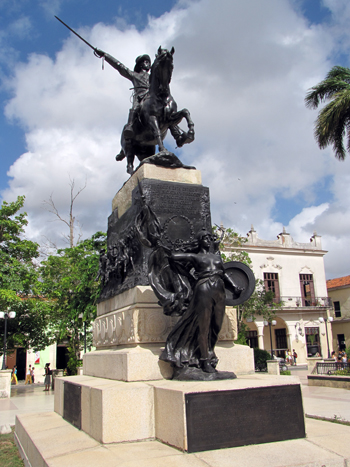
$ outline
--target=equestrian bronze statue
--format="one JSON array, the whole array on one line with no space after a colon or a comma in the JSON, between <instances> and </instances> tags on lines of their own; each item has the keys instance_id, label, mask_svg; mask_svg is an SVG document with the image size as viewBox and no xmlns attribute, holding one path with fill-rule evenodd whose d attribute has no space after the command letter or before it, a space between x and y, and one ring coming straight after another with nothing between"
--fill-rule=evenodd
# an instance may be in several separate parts
<instances>
[{"instance_id":1,"label":"equestrian bronze statue","mask_svg":"<svg viewBox=\"0 0 350 467\"><path fill-rule=\"evenodd\" d=\"M164 146L163 141L169 129L176 142L177 146L181 148L184 144L191 143L194 139L194 124L187 109L177 110L177 105L170 92L170 82L172 77L174 48L169 51L159 46L153 66L148 55L142 55L137 58L133 72L112 56L98 49L94 50L95 55L103 58L124 77L130 80L133 84L133 105L129 112L129 119L122 132L121 141L122 150L116 157L117 162L127 158L127 173L132 174L134 170L134 161L135 155L141 161L169 167L185 167L174 154L168 152ZM188 131L183 131L178 125L184 117L187 121ZM156 145L159 149L159 154L152 158L156 153Z\"/></svg>"},{"instance_id":2,"label":"equestrian bronze statue","mask_svg":"<svg viewBox=\"0 0 350 467\"><path fill-rule=\"evenodd\" d=\"M193 168L182 164L178 158L164 147L163 141L169 129L179 148L194 141L194 124L187 109L177 110L177 105L171 94L169 85L172 77L174 48L169 51L160 47L157 52L155 60L151 67L151 58L147 54L136 57L134 70L131 70L109 54L93 46L59 18L55 17L59 21L81 40L94 51L94 55L105 60L123 76L133 82L133 103L129 113L129 119L122 132L121 141L122 149L116 157L117 162L127 158L127 172L131 175L134 171L134 159L136 155L141 162L145 162L172 168L184 167ZM188 131L183 131L178 125L184 117L187 121ZM156 146L158 146L159 152L156 156Z\"/></svg>"}]
</instances>

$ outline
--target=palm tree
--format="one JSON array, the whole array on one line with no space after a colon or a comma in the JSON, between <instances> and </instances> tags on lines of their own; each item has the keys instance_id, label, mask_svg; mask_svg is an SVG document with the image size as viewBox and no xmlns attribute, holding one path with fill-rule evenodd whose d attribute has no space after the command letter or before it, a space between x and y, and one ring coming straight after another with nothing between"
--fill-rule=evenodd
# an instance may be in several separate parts
<instances>
[{"instance_id":1,"label":"palm tree","mask_svg":"<svg viewBox=\"0 0 350 467\"><path fill-rule=\"evenodd\" d=\"M309 90L305 98L305 103L308 108L315 109L324 101L330 101L319 113L315 123L314 136L321 150L331 144L335 152L335 157L339 160L344 160L346 156L346 152L343 142L343 138L347 135L347 151L350 151L350 69L339 66L334 66L329 72L324 80Z\"/></svg>"}]
</instances>

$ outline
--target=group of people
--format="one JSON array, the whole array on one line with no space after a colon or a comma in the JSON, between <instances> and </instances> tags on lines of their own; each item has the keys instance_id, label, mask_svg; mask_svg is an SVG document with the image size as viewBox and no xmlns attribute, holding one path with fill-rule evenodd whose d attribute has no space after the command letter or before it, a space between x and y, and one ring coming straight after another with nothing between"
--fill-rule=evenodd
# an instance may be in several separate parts
<instances>
[{"instance_id":1,"label":"group of people","mask_svg":"<svg viewBox=\"0 0 350 467\"><path fill-rule=\"evenodd\" d=\"M338 350L338 352L334 351L332 353L332 357L337 363L341 363L344 364L348 363L348 357L345 351ZM350 358L349 359L350 361Z\"/></svg>"},{"instance_id":2,"label":"group of people","mask_svg":"<svg viewBox=\"0 0 350 467\"><path fill-rule=\"evenodd\" d=\"M297 363L297 354L294 348L291 352L290 349L287 349L285 352L285 359L286 363L292 365L296 365Z\"/></svg>"},{"instance_id":3,"label":"group of people","mask_svg":"<svg viewBox=\"0 0 350 467\"><path fill-rule=\"evenodd\" d=\"M29 365L29 367L26 374L25 384L34 384L35 382L34 370L34 366Z\"/></svg>"},{"instance_id":4,"label":"group of people","mask_svg":"<svg viewBox=\"0 0 350 467\"><path fill-rule=\"evenodd\" d=\"M50 363L45 364L45 379L44 381L45 387L44 391L49 391L50 388L52 371L50 368ZM34 366L31 365L30 364L26 373L25 385L29 384L33 384L35 383ZM13 371L12 369L11 383L15 385L19 384L18 383L17 372L17 366L14 366Z\"/></svg>"}]
</instances>

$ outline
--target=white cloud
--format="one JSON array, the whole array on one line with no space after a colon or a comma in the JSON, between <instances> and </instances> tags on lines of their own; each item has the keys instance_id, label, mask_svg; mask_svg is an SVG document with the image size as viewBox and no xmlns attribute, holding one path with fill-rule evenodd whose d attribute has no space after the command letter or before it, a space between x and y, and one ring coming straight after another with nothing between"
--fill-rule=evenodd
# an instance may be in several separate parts
<instances>
[{"instance_id":1,"label":"white cloud","mask_svg":"<svg viewBox=\"0 0 350 467\"><path fill-rule=\"evenodd\" d=\"M195 123L196 141L177 152L184 163L195 166L202 171L203 184L210 187L213 222L223 223L245 233L253 223L261 238L273 238L281 231L282 225L272 214L277 194L283 193L283 197L304 196L306 207L314 204L318 194L318 183L327 176L334 177L333 194L334 198L327 208L325 204L306 208L289 223L290 234L300 241L306 241L316 226L319 234L327 237L328 249L332 249L332 234L325 216L348 216L348 206L342 201L341 188L347 190L348 164L339 165L329 151L319 151L313 137L313 122L317 114L304 107L305 90L323 78L333 64L329 59L340 35L348 34L343 26L310 26L287 0L245 1L222 0L215 4L209 0L181 1L176 8L157 19L151 17L147 28L140 32L131 26L106 26L100 23L80 31L89 42L107 51L131 68L137 55L148 52L152 57L159 45L169 48L175 46L174 71L171 89L179 108L188 107ZM76 179L77 186L87 180L87 188L77 200L77 217L81 218L86 235L105 227L112 197L127 178L124 163L116 163L113 158L119 151L120 130L126 121L130 102L131 84L107 64L102 73L101 64L87 47L76 38L69 36L54 60L42 55L32 55L26 63L17 64L10 88L14 95L6 108L6 117L18 122L25 129L28 149L11 168L9 174L13 179L3 197L8 200L19 194L26 194L32 234L38 241L44 233L55 240L62 229L47 222L50 215L41 209L41 202L52 194L61 211L67 206L69 177ZM345 222L341 234L346 235ZM169 138L167 144L174 147Z\"/></svg>"},{"instance_id":2,"label":"white cloud","mask_svg":"<svg viewBox=\"0 0 350 467\"><path fill-rule=\"evenodd\" d=\"M19 38L23 39L27 37L31 31L32 27L32 25L29 17L23 16L8 25L8 29L7 27L8 34L13 35Z\"/></svg>"}]
</instances>

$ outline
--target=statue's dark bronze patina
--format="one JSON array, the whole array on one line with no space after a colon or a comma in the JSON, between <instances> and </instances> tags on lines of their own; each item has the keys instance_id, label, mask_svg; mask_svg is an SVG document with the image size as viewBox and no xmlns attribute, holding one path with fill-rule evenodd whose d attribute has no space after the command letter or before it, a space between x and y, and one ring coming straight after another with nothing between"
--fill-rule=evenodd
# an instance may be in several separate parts
<instances>
[{"instance_id":1,"label":"statue's dark bronze patina","mask_svg":"<svg viewBox=\"0 0 350 467\"><path fill-rule=\"evenodd\" d=\"M174 47L169 51L159 46L153 66L148 55L142 55L136 58L134 70L128 68L108 53L95 49L95 55L103 58L124 77L130 80L133 84L133 104L129 114L129 119L123 130L121 140L122 151L115 157L119 161L127 157L127 173L132 174L135 155L142 161L168 167L185 167L175 155L167 151L163 144L168 128L176 141L178 148L194 140L194 124L187 109L177 110L177 105L171 94L169 85L172 76ZM189 131L185 132L177 126L184 117L187 121ZM160 152L154 157L157 144Z\"/></svg>"},{"instance_id":2,"label":"statue's dark bronze patina","mask_svg":"<svg viewBox=\"0 0 350 467\"><path fill-rule=\"evenodd\" d=\"M134 159L136 155L140 161L171 168L195 168L183 165L178 158L164 147L163 141L169 128L179 148L194 141L194 124L187 109L177 110L177 105L171 94L169 85L172 77L174 48L169 51L160 47L157 52L155 60L152 66L150 57L146 54L137 57L133 71L128 68L108 53L94 47L57 16L55 17L59 21L88 46L94 51L94 55L104 59L124 77L130 80L133 84L133 105L129 112L129 119L122 132L121 142L122 150L116 157L117 162L127 157L127 172L131 175L134 171ZM183 131L178 125L184 117L187 121L188 131ZM155 154L156 144L160 152Z\"/></svg>"},{"instance_id":3,"label":"statue's dark bronze patina","mask_svg":"<svg viewBox=\"0 0 350 467\"><path fill-rule=\"evenodd\" d=\"M169 334L160 359L171 363L174 369L173 378L181 380L199 380L232 379L236 377L232 372L218 372L216 368L218 361L214 350L223 322L227 297L238 304L242 294L242 302L250 296L254 289L254 277L247 266L243 273L238 267L237 284L231 272L237 269L234 262L230 263L231 268L225 268L218 248L219 238L204 229L197 233L195 241L170 247L165 244L164 233L156 216L150 207L144 202L143 208L136 220L136 228L141 243L153 250L149 258L149 281L166 315L179 315L180 319ZM245 277L242 284L241 277Z\"/></svg>"},{"instance_id":4,"label":"statue's dark bronze patina","mask_svg":"<svg viewBox=\"0 0 350 467\"><path fill-rule=\"evenodd\" d=\"M169 334L160 359L170 363L174 370L173 378L181 380L201 380L232 379L236 377L233 372L216 371L218 360L214 350L222 326L225 313L225 304L235 306L248 299L253 292L255 283L253 274L247 266L234 262L224 265L219 250L221 238L209 232L211 225L209 190L203 186L144 179L133 191L131 207L119 218L118 209L113 210L108 222L107 249L100 252L100 268L96 279L100 279L103 287L100 300L105 300L136 286L150 284L166 315L180 317ZM173 69L173 48L169 51L159 47L153 66L148 55L142 55L136 58L134 70L129 69L115 58L91 45L60 20L66 26L92 49L97 57L103 58L123 76L133 83L133 104L121 138L122 149L116 160L127 158L127 172L132 174L135 155L140 161L173 168L185 167L174 154L167 151L163 143L168 128L179 146L194 141L194 126L187 108L177 112L177 105L170 93L169 85ZM188 131L184 132L178 125L184 117L187 121ZM157 144L160 152L155 154Z\"/></svg>"}]
</instances>

